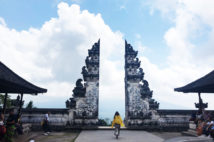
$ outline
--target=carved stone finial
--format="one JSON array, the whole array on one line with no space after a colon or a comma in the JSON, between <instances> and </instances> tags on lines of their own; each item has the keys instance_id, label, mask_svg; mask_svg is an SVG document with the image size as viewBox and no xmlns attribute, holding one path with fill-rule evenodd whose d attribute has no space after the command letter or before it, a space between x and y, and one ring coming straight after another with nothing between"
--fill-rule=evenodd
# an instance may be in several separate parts
<instances>
[{"instance_id":1,"label":"carved stone finial","mask_svg":"<svg viewBox=\"0 0 214 142\"><path fill-rule=\"evenodd\" d=\"M73 96L76 97L84 97L85 95L86 89L83 85L82 83L82 79L78 79L76 82L76 86L73 90Z\"/></svg>"},{"instance_id":2,"label":"carved stone finial","mask_svg":"<svg viewBox=\"0 0 214 142\"><path fill-rule=\"evenodd\" d=\"M82 79L78 79L76 82L76 86L79 87L83 88L82 80L83 81Z\"/></svg>"},{"instance_id":3,"label":"carved stone finial","mask_svg":"<svg viewBox=\"0 0 214 142\"><path fill-rule=\"evenodd\" d=\"M85 65L84 67L83 65L82 69L82 73L83 75L87 75L88 73L88 72Z\"/></svg>"},{"instance_id":4,"label":"carved stone finial","mask_svg":"<svg viewBox=\"0 0 214 142\"><path fill-rule=\"evenodd\" d=\"M148 82L145 80L143 80L143 85L141 85L141 91L140 89L142 98L151 98L153 93L154 92L150 90Z\"/></svg>"}]
</instances>

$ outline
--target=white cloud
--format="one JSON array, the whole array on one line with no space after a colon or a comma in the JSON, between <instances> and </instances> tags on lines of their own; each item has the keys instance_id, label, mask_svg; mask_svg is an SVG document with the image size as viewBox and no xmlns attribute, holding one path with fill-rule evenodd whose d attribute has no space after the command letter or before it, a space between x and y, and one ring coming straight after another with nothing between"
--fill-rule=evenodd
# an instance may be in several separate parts
<instances>
[{"instance_id":1,"label":"white cloud","mask_svg":"<svg viewBox=\"0 0 214 142\"><path fill-rule=\"evenodd\" d=\"M121 5L120 8L120 10L125 10L126 8L126 6L125 5Z\"/></svg>"},{"instance_id":2,"label":"white cloud","mask_svg":"<svg viewBox=\"0 0 214 142\"><path fill-rule=\"evenodd\" d=\"M2 26L6 26L6 23L2 17L0 17L0 23Z\"/></svg>"},{"instance_id":3,"label":"white cloud","mask_svg":"<svg viewBox=\"0 0 214 142\"><path fill-rule=\"evenodd\" d=\"M124 90L124 47L123 34L118 31L112 31L110 27L104 22L100 14L93 14L85 10L81 11L78 5L69 5L63 2L58 5L58 17L45 22L40 29L32 28L21 32L8 28L2 17L0 20L0 60L12 69L25 78L40 86L44 87L48 89L48 93L37 97L25 96L26 100L34 100L37 105L41 106L64 107L64 101L71 96L75 81L82 76L81 71L88 50L100 37L101 41L100 88L100 104L103 115L106 115L116 110L124 110L124 99L125 95ZM157 65L152 63L144 56L139 56L145 73L145 77L148 81L152 90L154 90L154 98L160 102L162 108L166 108L167 104L173 104L179 108L194 108L193 103L198 101L197 96L178 93L174 92L173 89L190 82L199 77L206 74L213 68L212 64L214 60L213 51L212 47L214 39L213 24L214 26L213 14L210 3L203 4L205 8L201 8L200 2L172 1L153 0L150 4L153 11L157 10L162 12L162 15L168 17L168 13L174 25L167 30L163 38L171 51L167 59L167 67L161 68ZM141 37L136 34L136 43L133 43L135 49L139 50L140 55L142 55L144 50L150 48L144 46L141 41ZM200 47L192 41L200 39L204 34L208 37L205 44L201 44L202 47ZM206 95L205 101L208 101L211 107L209 108L214 108L214 104L210 101L214 98L210 95ZM211 30L205 33L202 32L207 25Z\"/></svg>"},{"instance_id":4,"label":"white cloud","mask_svg":"<svg viewBox=\"0 0 214 142\"><path fill-rule=\"evenodd\" d=\"M147 58L141 57L144 70L145 70L146 76L150 82L151 87L154 91L154 97L161 102L162 109L165 105L170 103L174 104L179 107L190 108L194 108L194 102L198 102L197 94L184 94L175 92L172 90L176 87L179 87L188 83L210 72L214 68L213 64L214 60L213 55L213 42L214 36L213 32L214 26L213 13L211 9L212 0L204 1L198 1L190 0L191 1L180 0L174 1L156 0L150 1L151 10L154 12L156 11L161 12L164 17L175 24L168 29L163 37L167 45L170 50L167 60L168 66L164 68L159 68L159 66L151 63ZM205 101L209 102L209 110L214 108L213 98L212 94L207 94L203 96ZM208 38L204 40L204 36L207 36ZM207 28L211 29L208 31L205 29Z\"/></svg>"},{"instance_id":5,"label":"white cloud","mask_svg":"<svg viewBox=\"0 0 214 142\"><path fill-rule=\"evenodd\" d=\"M35 84L48 89L48 93L37 97L25 96L26 101L34 99L36 105L44 107L65 107L64 102L71 96L74 85L77 79L82 77L81 72L81 68L85 63L85 59L88 53L87 52L98 39L101 38L101 76L100 87L101 85L100 93L103 97L103 99L108 99L107 101L124 98L123 77L123 69L121 63L123 56L117 56L119 55L123 55L124 42L122 38L123 35L119 31L113 32L109 26L105 24L100 14L93 14L85 10L81 11L79 6L74 4L70 6L66 3L61 2L58 6L58 17L57 17L45 22L40 29L32 28L21 32L8 28L4 22L1 22L0 27L0 60L20 75ZM110 109L109 109L109 111L115 111Z\"/></svg>"}]
</instances>

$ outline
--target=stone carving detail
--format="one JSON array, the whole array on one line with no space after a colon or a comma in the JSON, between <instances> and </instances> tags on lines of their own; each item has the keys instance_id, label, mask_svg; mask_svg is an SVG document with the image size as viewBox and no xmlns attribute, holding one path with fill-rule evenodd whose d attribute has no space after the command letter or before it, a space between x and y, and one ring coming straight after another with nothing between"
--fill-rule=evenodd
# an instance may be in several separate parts
<instances>
[{"instance_id":1,"label":"stone carving detail","mask_svg":"<svg viewBox=\"0 0 214 142\"><path fill-rule=\"evenodd\" d=\"M86 89L83 85L82 83L82 79L78 79L76 82L76 86L73 90L73 97L85 97Z\"/></svg>"},{"instance_id":2,"label":"stone carving detail","mask_svg":"<svg viewBox=\"0 0 214 142\"><path fill-rule=\"evenodd\" d=\"M93 123L96 123L96 120L98 121L98 107L99 87L99 66L100 46L100 39L98 42L93 45L91 49L88 50L88 55L85 60L86 66L84 66L83 65L81 74L83 75L83 80L82 79L78 79L76 83L76 87L73 90L73 97L66 101L66 107L74 109L74 119L83 120L87 119L91 119L95 120ZM81 83L84 79L84 84Z\"/></svg>"},{"instance_id":3,"label":"stone carving detail","mask_svg":"<svg viewBox=\"0 0 214 142\"><path fill-rule=\"evenodd\" d=\"M159 105L153 98L152 100L153 91L151 91L149 87L149 83L144 79L144 74L143 69L139 67L141 63L137 57L138 52L134 50L132 46L125 41L125 85L126 113L126 119L127 121L131 121L133 119L145 120L146 119L152 119L152 115L154 114L154 111L158 109ZM130 122L133 123L135 122Z\"/></svg>"},{"instance_id":4,"label":"stone carving detail","mask_svg":"<svg viewBox=\"0 0 214 142\"><path fill-rule=\"evenodd\" d=\"M75 102L74 98L70 98L70 99L66 101L66 108L72 108L72 109L76 107L76 100Z\"/></svg>"}]
</instances>

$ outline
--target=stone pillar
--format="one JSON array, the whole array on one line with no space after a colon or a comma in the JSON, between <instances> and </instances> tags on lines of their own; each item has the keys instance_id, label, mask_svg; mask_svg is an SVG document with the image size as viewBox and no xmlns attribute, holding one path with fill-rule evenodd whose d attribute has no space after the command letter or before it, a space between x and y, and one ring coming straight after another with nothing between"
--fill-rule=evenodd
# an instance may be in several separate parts
<instances>
[{"instance_id":1,"label":"stone pillar","mask_svg":"<svg viewBox=\"0 0 214 142\"><path fill-rule=\"evenodd\" d=\"M126 118L125 117L127 127L129 127L141 124L142 123L146 121L144 120L151 120L158 117L154 117L153 115L156 115L156 110L158 109L159 105L152 97L153 91L150 90L148 82L144 79L144 74L143 69L139 67L141 63L137 57L138 52L134 50L132 46L125 41L125 100L126 104L125 108Z\"/></svg>"},{"instance_id":2,"label":"stone pillar","mask_svg":"<svg viewBox=\"0 0 214 142\"><path fill-rule=\"evenodd\" d=\"M99 72L100 52L100 39L98 42L93 45L91 49L88 50L88 55L85 60L86 66L83 66L82 69L83 80L82 79L78 79L76 83L76 86L73 91L73 97L66 101L66 106L69 108L73 108L74 110L74 125L82 127L91 126L96 126L98 122L98 110L99 90ZM84 84L81 83L84 79Z\"/></svg>"}]
</instances>

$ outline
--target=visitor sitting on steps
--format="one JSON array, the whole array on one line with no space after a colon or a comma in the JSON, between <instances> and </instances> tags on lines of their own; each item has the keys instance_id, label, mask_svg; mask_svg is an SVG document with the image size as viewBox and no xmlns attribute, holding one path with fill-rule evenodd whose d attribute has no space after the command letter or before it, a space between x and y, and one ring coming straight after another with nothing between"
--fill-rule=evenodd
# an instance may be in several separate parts
<instances>
[{"instance_id":1,"label":"visitor sitting on steps","mask_svg":"<svg viewBox=\"0 0 214 142\"><path fill-rule=\"evenodd\" d=\"M124 127L124 125L121 117L120 116L119 112L117 110L114 116L114 119L112 123L112 129L114 125L116 129L117 127L119 131L118 132L118 137L120 133L120 127ZM115 135L116 135L116 134L115 133Z\"/></svg>"}]
</instances>

